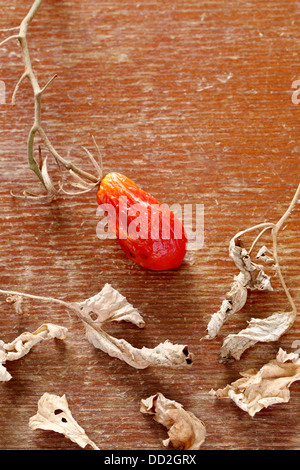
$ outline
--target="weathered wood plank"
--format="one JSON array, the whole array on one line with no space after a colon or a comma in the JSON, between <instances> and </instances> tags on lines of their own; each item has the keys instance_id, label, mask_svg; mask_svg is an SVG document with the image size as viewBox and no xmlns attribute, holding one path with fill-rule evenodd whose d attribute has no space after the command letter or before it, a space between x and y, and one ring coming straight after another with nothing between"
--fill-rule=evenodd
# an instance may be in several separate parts
<instances>
[{"instance_id":1,"label":"weathered wood plank","mask_svg":"<svg viewBox=\"0 0 300 470\"><path fill-rule=\"evenodd\" d=\"M116 170L127 175L160 200L169 203L205 204L205 245L201 250L189 253L181 268L172 272L156 273L143 270L125 258L115 240L98 240L95 192L75 197L64 197L50 204L38 201L28 203L11 197L10 192L19 193L36 182L26 166L26 141L33 117L32 91L25 81L20 88L15 107L10 106L11 95L22 69L19 44L9 43L0 49L0 78L6 84L6 104L0 104L1 185L0 190L0 287L73 300L84 299L100 291L105 282L109 282L140 310L147 323L143 331L130 326L111 327L117 337L123 336L139 347L151 347L166 339L188 344L196 356L191 371L178 371L156 369L136 370L95 350L85 339L82 325L61 308L25 301L23 315L17 315L2 297L0 321L0 338L8 342L25 330L33 331L43 322L61 323L69 328L69 335L64 344L52 341L39 345L25 358L8 364L13 380L0 386L0 449L77 449L76 445L55 433L29 430L28 419L36 413L37 401L44 392L66 393L73 415L97 446L106 449L162 449L161 440L167 436L163 428L139 412L139 400L159 391L178 401L202 419L207 425L207 438L202 449L299 449L300 388L297 382L292 387L290 404L273 406L259 413L254 420L229 402L215 402L207 393L238 378L240 370L258 367L275 356L279 346L290 348L293 341L299 338L299 321L277 344L259 345L246 352L239 363L219 364L218 353L223 337L232 331L240 331L251 317L267 315L288 306L278 280L274 281L275 293L251 293L247 307L230 321L214 341L200 343L211 314L218 308L236 270L228 258L228 241L239 230L267 220L277 221L288 206L299 180L299 106L292 103L292 82L299 78L299 9L296 1L224 1L174 0L138 2L131 0L45 1L27 34L34 67L42 85L56 72L58 77L43 97L43 122L57 150L66 156L68 149L79 164L82 144L92 149L91 135L95 136L103 154L105 172ZM299 244L299 204L279 238L280 257L288 284L296 302L300 305ZM31 0L1 2L0 28L16 26L30 8Z\"/></svg>"}]
</instances>

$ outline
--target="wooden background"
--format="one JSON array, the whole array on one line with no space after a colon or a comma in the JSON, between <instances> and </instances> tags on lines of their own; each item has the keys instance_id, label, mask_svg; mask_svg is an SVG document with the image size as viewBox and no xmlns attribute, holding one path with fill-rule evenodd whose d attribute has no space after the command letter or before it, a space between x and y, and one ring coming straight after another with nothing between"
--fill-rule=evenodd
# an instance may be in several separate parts
<instances>
[{"instance_id":1,"label":"wooden background","mask_svg":"<svg viewBox=\"0 0 300 470\"><path fill-rule=\"evenodd\" d=\"M142 314L146 322L144 331L130 325L110 326L108 331L131 342L137 347L153 347L165 339L187 345L196 357L190 370L136 369L93 348L85 338L82 323L62 308L33 301L24 301L23 314L19 315L1 297L0 338L7 343L26 330L33 331L44 322L60 323L70 330L65 342L51 340L38 344L25 358L6 364L13 380L0 385L0 449L81 449L58 433L29 430L28 419L36 413L38 400L44 392L66 394L72 414L93 441L102 449L163 449L162 440L167 436L165 428L139 412L140 400L159 391L177 401L205 422L208 435L202 449L300 449L300 383L291 386L291 402L264 409L252 419L230 401L214 399L207 393L237 379L240 371L261 366L275 356L280 346L290 351L293 340L299 339L300 324L298 319L291 330L276 343L260 344L248 350L240 360L226 365L219 362L218 355L223 337L244 328L251 317L263 317L289 307L278 279L273 279L274 293L251 292L246 307L227 324L215 340L200 342L212 313L218 309L236 271L228 256L228 241L237 231L265 221L277 221L287 208L299 182L299 124L300 106L292 103L292 82L300 78L300 5L297 1L221 0L85 0L81 1L45 0L27 34L33 65L42 86L55 72L59 76L44 95L42 117L44 126L57 149L65 157L69 151L75 162L89 169L80 145L93 149L92 134L102 150L105 173L119 170L164 203L205 204L205 245L200 251L190 251L179 270L159 273L144 270L126 258L115 240L99 240L96 235L96 192L74 197L65 196L52 203L12 198L11 191L18 195L37 184L34 174L27 168L26 141L33 118L33 97L29 82L22 83L14 108L9 104L14 87L23 70L19 45L11 41L0 49L0 78L6 84L6 104L0 105L1 120L0 133L1 169L0 202L0 287L69 300L83 300L99 292L107 281L120 291ZM299 204L279 236L279 252L285 278L296 303L300 306L299 241ZM1 0L0 29L18 25L31 6L31 0Z\"/></svg>"}]
</instances>

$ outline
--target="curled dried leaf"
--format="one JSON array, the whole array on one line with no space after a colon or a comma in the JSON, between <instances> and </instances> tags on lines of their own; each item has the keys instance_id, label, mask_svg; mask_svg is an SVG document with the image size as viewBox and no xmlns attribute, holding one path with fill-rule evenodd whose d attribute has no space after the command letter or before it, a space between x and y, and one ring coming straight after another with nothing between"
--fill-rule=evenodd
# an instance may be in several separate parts
<instances>
[{"instance_id":1,"label":"curled dried leaf","mask_svg":"<svg viewBox=\"0 0 300 470\"><path fill-rule=\"evenodd\" d=\"M40 399L38 403L38 411L36 415L30 418L29 423L29 427L34 430L38 429L51 430L62 434L73 442L78 444L78 445L83 448L90 444L94 450L100 450L87 436L83 428L79 426L79 425L73 417L69 409L68 403L65 394L61 397L53 394L45 393Z\"/></svg>"},{"instance_id":2,"label":"curled dried leaf","mask_svg":"<svg viewBox=\"0 0 300 470\"><path fill-rule=\"evenodd\" d=\"M266 290L273 291L270 281L270 277L264 272L263 267L252 262L251 258L247 250L239 244L237 244L235 237L230 241L229 248L229 255L232 259L240 271L240 280L242 284L246 287L250 289Z\"/></svg>"},{"instance_id":3,"label":"curled dried leaf","mask_svg":"<svg viewBox=\"0 0 300 470\"><path fill-rule=\"evenodd\" d=\"M264 271L262 267L252 262L249 254L245 248L241 245L240 240L237 240L235 236L229 243L229 254L240 271L240 273L235 277L230 289L227 293L218 311L212 315L207 328L207 335L202 339L212 339L216 337L224 323L234 314L240 311L244 306L247 300L248 293L247 292L248 289L255 290L273 290L270 282L270 278Z\"/></svg>"},{"instance_id":4,"label":"curled dried leaf","mask_svg":"<svg viewBox=\"0 0 300 470\"><path fill-rule=\"evenodd\" d=\"M162 442L167 447L171 445L174 449L187 450L199 450L205 440L206 434L206 429L204 423L200 420L192 413L185 410L178 402L165 398L162 393L156 393L156 394L146 399L141 400L141 404L140 411L145 414L149 414L154 416L154 420L166 427L168 430L168 435L170 437Z\"/></svg>"},{"instance_id":5,"label":"curled dried leaf","mask_svg":"<svg viewBox=\"0 0 300 470\"><path fill-rule=\"evenodd\" d=\"M73 305L78 308L83 318L88 320L92 319L93 323L101 326L104 323L108 321L123 321L130 322L141 328L144 327L145 323L138 310L131 305L123 295L107 283L99 293L84 301Z\"/></svg>"},{"instance_id":6,"label":"curled dried leaf","mask_svg":"<svg viewBox=\"0 0 300 470\"><path fill-rule=\"evenodd\" d=\"M221 359L225 362L233 358L234 359L239 360L242 354L249 348L259 342L272 342L278 340L292 325L294 321L294 312L278 312L264 319L260 319L252 318L247 327L236 334L227 335L223 343L220 352Z\"/></svg>"},{"instance_id":7,"label":"curled dried leaf","mask_svg":"<svg viewBox=\"0 0 300 470\"><path fill-rule=\"evenodd\" d=\"M109 284L106 284L101 292L83 302L77 303L72 305L78 312L85 325L87 339L96 348L100 349L112 357L115 357L138 369L142 369L152 365L170 367L186 366L192 364L193 356L189 351L187 345L179 345L166 341L151 349L144 347L140 349L133 347L130 343L123 339L118 339L110 335L103 330L104 323L110 321L125 321L130 322L141 328L145 325L144 320L138 311L127 301L128 300Z\"/></svg>"},{"instance_id":8,"label":"curled dried leaf","mask_svg":"<svg viewBox=\"0 0 300 470\"><path fill-rule=\"evenodd\" d=\"M1 350L1 345L0 348L0 382L3 381L9 381L12 377L11 375L4 366L3 364L6 362L6 356L5 352Z\"/></svg>"},{"instance_id":9,"label":"curled dried leaf","mask_svg":"<svg viewBox=\"0 0 300 470\"><path fill-rule=\"evenodd\" d=\"M218 334L225 321L229 319L233 314L241 310L245 304L247 299L247 287L243 286L240 281L238 276L236 276L230 290L226 295L218 312L213 314L207 327L207 336L204 338L211 339L215 338Z\"/></svg>"},{"instance_id":10,"label":"curled dried leaf","mask_svg":"<svg viewBox=\"0 0 300 470\"><path fill-rule=\"evenodd\" d=\"M59 326L49 323L41 325L34 333L26 332L22 333L22 334L10 343L5 343L2 341L0 341L0 362L2 366L0 373L0 380L10 380L11 376L6 374L5 371L6 370L3 365L6 361L12 361L17 360L26 355L30 351L33 346L42 341L50 338L65 339L67 331L67 328Z\"/></svg>"},{"instance_id":11,"label":"curled dried leaf","mask_svg":"<svg viewBox=\"0 0 300 470\"><path fill-rule=\"evenodd\" d=\"M117 358L125 362L131 366L138 369L143 369L150 366L173 367L180 367L192 365L193 360L193 355L190 353L187 345L182 345L174 344L167 340L152 349L144 347L140 349L133 346L130 343L123 339L118 339L108 334L103 330L95 329L86 324L86 332L87 338L95 348L97 348L108 354L109 356Z\"/></svg>"},{"instance_id":12,"label":"curled dried leaf","mask_svg":"<svg viewBox=\"0 0 300 470\"><path fill-rule=\"evenodd\" d=\"M288 354L280 348L275 359L266 364L259 370L252 369L241 373L242 377L236 381L222 389L216 391L212 390L210 394L219 398L231 398L237 406L248 413L252 417L261 410L277 403L287 403L290 398L290 393L289 389L292 383L300 379L300 363L299 354L293 353Z\"/></svg>"},{"instance_id":13,"label":"curled dried leaf","mask_svg":"<svg viewBox=\"0 0 300 470\"><path fill-rule=\"evenodd\" d=\"M65 339L67 330L65 327L58 326L50 323L41 325L34 333L26 332L22 333L21 335L11 342L9 343L0 342L0 346L6 354L6 360L12 361L18 359L22 357L28 353L32 347L41 341L46 340L50 338Z\"/></svg>"},{"instance_id":14,"label":"curled dried leaf","mask_svg":"<svg viewBox=\"0 0 300 470\"><path fill-rule=\"evenodd\" d=\"M6 302L13 305L14 308L17 314L22 314L22 302L23 300L21 296L19 295L15 295L7 297Z\"/></svg>"},{"instance_id":15,"label":"curled dried leaf","mask_svg":"<svg viewBox=\"0 0 300 470\"><path fill-rule=\"evenodd\" d=\"M257 259L264 262L264 263L269 264L275 263L272 252L265 246L264 246L262 247L261 247L256 256L256 260ZM270 254L273 256L268 256L268 254Z\"/></svg>"}]
</instances>

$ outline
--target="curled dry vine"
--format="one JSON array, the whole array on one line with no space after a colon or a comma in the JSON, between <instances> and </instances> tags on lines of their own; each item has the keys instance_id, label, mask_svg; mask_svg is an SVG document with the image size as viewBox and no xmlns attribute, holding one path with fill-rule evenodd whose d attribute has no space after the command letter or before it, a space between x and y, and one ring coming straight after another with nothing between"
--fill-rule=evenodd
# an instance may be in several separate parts
<instances>
[{"instance_id":1,"label":"curled dry vine","mask_svg":"<svg viewBox=\"0 0 300 470\"><path fill-rule=\"evenodd\" d=\"M112 357L118 358L133 367L139 369L143 369L153 365L165 367L187 367L191 365L193 361L193 355L191 354L187 345L174 344L167 340L153 348L148 348L144 347L140 349L132 346L131 344L123 339L118 339L110 335L103 330L103 325L108 322L130 322L140 328L144 327L145 323L138 310L129 303L126 298L109 284L106 284L100 292L94 296L82 302L67 302L52 297L48 297L23 293L7 290L0 290L0 294L8 296L7 301L14 304L17 303L17 310L20 314L22 299L25 298L36 300L50 304L58 304L66 308L76 314L85 326L86 336L89 342L96 348L100 349Z\"/></svg>"},{"instance_id":2,"label":"curled dry vine","mask_svg":"<svg viewBox=\"0 0 300 470\"><path fill-rule=\"evenodd\" d=\"M99 149L94 138L93 139L98 155L97 161L93 156L84 146L83 149L92 163L95 170L95 175L87 172L78 167L71 162L60 155L51 142L42 124L41 112L42 104L42 96L49 86L58 75L51 77L45 85L41 87L36 76L33 69L28 47L27 36L28 29L43 0L35 0L27 14L19 26L3 30L3 32L18 30L18 32L9 36L0 43L0 47L12 40L18 40L21 48L24 67L24 71L16 85L12 95L12 105L14 105L16 100L16 96L22 82L27 78L30 82L34 96L34 122L30 130L27 141L27 154L29 167L37 176L41 182L46 193L46 197L54 198L61 192L66 194L73 195L73 193L68 191L64 188L65 179L63 175L58 190L54 185L49 174L47 164L47 158L42 161L37 161L34 156L34 144L36 135L39 134L44 144L57 163L60 169L64 167L72 178L71 185L79 189L75 194L90 191L98 185L102 177L102 163ZM41 197L40 195L36 195L25 191L24 194L27 197Z\"/></svg>"},{"instance_id":3,"label":"curled dry vine","mask_svg":"<svg viewBox=\"0 0 300 470\"><path fill-rule=\"evenodd\" d=\"M229 335L224 341L220 353L222 360L227 361L233 358L238 360L246 349L258 342L264 342L275 341L293 325L297 314L297 308L286 284L281 268L278 253L278 234L297 204L300 196L300 183L287 210L277 223L268 222L259 224L239 232L232 238L229 244L229 254L240 272L235 278L230 290L227 294L218 312L213 314L208 325L206 339L214 339L227 319L243 308L246 302L248 289L255 290L273 290L270 281L270 277L266 275L262 266L255 263L251 260L251 255L256 245L265 233L271 230L272 248L262 247L255 258L268 264L272 263L280 281L290 305L291 310L287 312L278 312L264 319L252 319L249 323L248 327L236 334ZM243 236L259 229L259 233L254 240L249 251L244 248L242 240Z\"/></svg>"}]
</instances>

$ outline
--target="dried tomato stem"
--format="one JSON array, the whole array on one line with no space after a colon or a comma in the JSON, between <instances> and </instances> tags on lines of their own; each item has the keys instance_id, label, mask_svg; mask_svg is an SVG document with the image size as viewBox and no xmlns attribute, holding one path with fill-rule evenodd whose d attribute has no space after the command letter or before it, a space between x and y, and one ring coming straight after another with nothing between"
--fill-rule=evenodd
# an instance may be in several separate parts
<instances>
[{"instance_id":1,"label":"dried tomato stem","mask_svg":"<svg viewBox=\"0 0 300 470\"><path fill-rule=\"evenodd\" d=\"M35 0L28 13L22 21L20 27L8 29L19 29L19 33L10 36L0 43L0 47L13 38L18 40L21 48L23 61L25 70L16 84L12 97L12 104L14 105L18 89L25 78L29 78L34 94L34 103L35 107L34 116L34 123L29 132L27 143L27 152L29 167L38 177L44 186L47 191L48 188L40 168L33 155L35 137L38 132L46 146L55 159L63 165L68 171L72 170L76 174L82 177L88 182L86 187L90 189L100 183L102 175L98 174L96 176L82 170L70 162L64 159L55 149L49 140L41 124L41 103L43 94L50 84L56 78L56 74L49 80L43 88L41 88L32 67L27 40L27 31L43 0ZM95 183L91 188L88 184Z\"/></svg>"},{"instance_id":2,"label":"dried tomato stem","mask_svg":"<svg viewBox=\"0 0 300 470\"><path fill-rule=\"evenodd\" d=\"M247 233L254 231L260 228L263 228L263 230L272 229L275 225L274 223L268 222L266 223L262 223L249 228L239 232L233 237L233 240L240 238Z\"/></svg>"},{"instance_id":3,"label":"dried tomato stem","mask_svg":"<svg viewBox=\"0 0 300 470\"><path fill-rule=\"evenodd\" d=\"M273 250L273 255L275 262L275 266L281 283L287 297L292 308L293 313L296 317L297 312L297 308L289 291L287 287L283 276L281 270L278 255L277 240L277 236L279 231L290 215L295 207L299 199L300 195L300 183L288 208L284 214L276 224L272 223L265 223L257 225L240 232L234 236L234 240L249 232L257 229L262 227L261 231L254 241L250 249L249 254L250 255L254 247L258 241L265 232L270 229L272 230Z\"/></svg>"},{"instance_id":4,"label":"dried tomato stem","mask_svg":"<svg viewBox=\"0 0 300 470\"><path fill-rule=\"evenodd\" d=\"M263 235L265 232L273 228L272 226L268 226L264 228L258 235L252 244L252 245L248 253L249 253L250 256L255 246L259 240Z\"/></svg>"},{"instance_id":5,"label":"dried tomato stem","mask_svg":"<svg viewBox=\"0 0 300 470\"><path fill-rule=\"evenodd\" d=\"M286 212L276 224L276 232L278 232L289 216L295 207L300 197L300 184L299 184L297 189L291 202Z\"/></svg>"},{"instance_id":6,"label":"dried tomato stem","mask_svg":"<svg viewBox=\"0 0 300 470\"><path fill-rule=\"evenodd\" d=\"M62 300L56 298L36 295L25 293L15 291L5 290L0 289L0 294L18 296L27 298L37 300L58 304L70 309L85 323L86 323L94 329L99 333L106 339L111 343L107 337L107 334L96 325L92 319L90 320L87 316L83 316L80 311L76 306L77 305L70 302L66 302Z\"/></svg>"},{"instance_id":7,"label":"dried tomato stem","mask_svg":"<svg viewBox=\"0 0 300 470\"><path fill-rule=\"evenodd\" d=\"M70 307L70 303L62 301L62 300L50 297L41 296L18 292L15 291L5 290L0 289L0 294L9 295L14 295L22 297L30 298L31 299L40 300L48 302L52 302L57 303L66 307Z\"/></svg>"},{"instance_id":8,"label":"dried tomato stem","mask_svg":"<svg viewBox=\"0 0 300 470\"><path fill-rule=\"evenodd\" d=\"M0 289L0 294L16 296L23 297L31 299L54 303L61 305L71 310L79 317L82 322L87 324L101 335L101 337L111 345L115 347L119 348L118 343L114 342L114 338L109 335L97 324L91 319L89 319L87 315L82 315L77 305L71 302L66 302L62 300L51 297L35 295L31 294L18 292L16 291L4 290ZM115 320L117 317L115 315Z\"/></svg>"},{"instance_id":9,"label":"dried tomato stem","mask_svg":"<svg viewBox=\"0 0 300 470\"><path fill-rule=\"evenodd\" d=\"M281 270L278 256L277 243L277 235L279 231L288 218L295 207L299 199L300 195L300 183L297 189L291 202L286 212L276 224L272 230L273 248L273 256L276 264L275 265L278 275L284 290L292 308L295 317L297 314L297 308L289 291L287 287L283 276Z\"/></svg>"},{"instance_id":10,"label":"dried tomato stem","mask_svg":"<svg viewBox=\"0 0 300 470\"><path fill-rule=\"evenodd\" d=\"M278 256L277 245L277 231L273 229L272 231L273 247L273 256L276 264L275 265L277 273L283 288L291 306L293 312L295 317L297 314L297 308L289 291L287 287L283 276L281 270Z\"/></svg>"}]
</instances>

